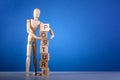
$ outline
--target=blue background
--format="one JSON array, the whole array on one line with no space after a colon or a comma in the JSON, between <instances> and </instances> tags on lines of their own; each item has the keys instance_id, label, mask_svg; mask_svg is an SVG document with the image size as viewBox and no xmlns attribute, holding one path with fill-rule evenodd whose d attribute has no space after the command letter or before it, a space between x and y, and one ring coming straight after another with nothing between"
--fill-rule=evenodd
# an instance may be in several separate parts
<instances>
[{"instance_id":1,"label":"blue background","mask_svg":"<svg viewBox=\"0 0 120 80\"><path fill-rule=\"evenodd\" d=\"M41 11L40 20L41 21L45 23L50 23L51 27L53 30L55 34L55 38L52 40L50 40L49 50L50 54L50 58L49 65L51 71L120 71L120 1L118 0L0 0L0 71L25 71L26 51L27 39L26 24L26 20L29 19L33 18L33 9L36 8L40 8ZM38 39L37 44L37 58L38 70L40 70L39 68L40 52L39 54L40 43ZM31 54L31 65L30 70L33 71L32 56ZM39 35L39 33L36 34Z\"/></svg>"}]
</instances>

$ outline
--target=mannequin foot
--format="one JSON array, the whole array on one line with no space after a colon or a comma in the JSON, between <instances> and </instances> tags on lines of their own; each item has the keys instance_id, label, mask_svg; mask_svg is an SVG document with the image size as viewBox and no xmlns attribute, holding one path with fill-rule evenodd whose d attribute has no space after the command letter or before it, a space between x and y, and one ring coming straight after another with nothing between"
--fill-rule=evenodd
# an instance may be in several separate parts
<instances>
[{"instance_id":1,"label":"mannequin foot","mask_svg":"<svg viewBox=\"0 0 120 80\"><path fill-rule=\"evenodd\" d=\"M37 76L37 72L34 72L33 75L36 76Z\"/></svg>"},{"instance_id":2,"label":"mannequin foot","mask_svg":"<svg viewBox=\"0 0 120 80\"><path fill-rule=\"evenodd\" d=\"M29 76L29 72L26 72L26 76L28 77Z\"/></svg>"},{"instance_id":3,"label":"mannequin foot","mask_svg":"<svg viewBox=\"0 0 120 80\"><path fill-rule=\"evenodd\" d=\"M41 76L43 74L35 72L32 74L35 76Z\"/></svg>"}]
</instances>

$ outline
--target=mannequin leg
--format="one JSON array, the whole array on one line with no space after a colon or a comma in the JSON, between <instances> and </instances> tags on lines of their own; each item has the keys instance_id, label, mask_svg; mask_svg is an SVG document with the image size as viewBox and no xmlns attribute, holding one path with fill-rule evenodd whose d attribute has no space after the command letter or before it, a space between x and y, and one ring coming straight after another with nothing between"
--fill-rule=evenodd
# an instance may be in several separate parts
<instances>
[{"instance_id":1,"label":"mannequin leg","mask_svg":"<svg viewBox=\"0 0 120 80\"><path fill-rule=\"evenodd\" d=\"M37 66L36 53L36 41L34 41L32 46L33 54L33 58L34 70L34 75L37 75Z\"/></svg>"},{"instance_id":2,"label":"mannequin leg","mask_svg":"<svg viewBox=\"0 0 120 80\"><path fill-rule=\"evenodd\" d=\"M29 73L30 61L31 50L32 44L32 38L29 34L28 36L28 40L27 47L27 51L26 64L26 76L29 76Z\"/></svg>"},{"instance_id":3,"label":"mannequin leg","mask_svg":"<svg viewBox=\"0 0 120 80\"><path fill-rule=\"evenodd\" d=\"M29 71L30 61L31 49L31 44L32 43L28 42L27 47L27 52L26 65L26 75L28 76L29 75Z\"/></svg>"}]
</instances>

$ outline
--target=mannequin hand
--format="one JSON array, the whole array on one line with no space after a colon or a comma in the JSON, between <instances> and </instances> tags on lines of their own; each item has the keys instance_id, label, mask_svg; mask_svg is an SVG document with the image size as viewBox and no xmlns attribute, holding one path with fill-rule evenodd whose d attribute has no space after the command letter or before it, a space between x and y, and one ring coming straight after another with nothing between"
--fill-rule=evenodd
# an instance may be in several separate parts
<instances>
[{"instance_id":1,"label":"mannequin hand","mask_svg":"<svg viewBox=\"0 0 120 80\"><path fill-rule=\"evenodd\" d=\"M35 38L39 40L44 39L48 39L43 37L44 38L41 37L37 37Z\"/></svg>"},{"instance_id":2,"label":"mannequin hand","mask_svg":"<svg viewBox=\"0 0 120 80\"><path fill-rule=\"evenodd\" d=\"M54 38L54 35L53 35L49 38L52 39Z\"/></svg>"},{"instance_id":3,"label":"mannequin hand","mask_svg":"<svg viewBox=\"0 0 120 80\"><path fill-rule=\"evenodd\" d=\"M35 38L41 40L43 38L41 37L37 37Z\"/></svg>"}]
</instances>

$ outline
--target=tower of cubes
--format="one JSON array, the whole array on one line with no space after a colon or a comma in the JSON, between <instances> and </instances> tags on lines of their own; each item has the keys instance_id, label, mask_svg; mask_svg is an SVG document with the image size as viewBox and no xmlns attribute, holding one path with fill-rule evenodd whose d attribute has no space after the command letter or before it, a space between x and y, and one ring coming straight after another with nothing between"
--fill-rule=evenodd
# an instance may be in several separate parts
<instances>
[{"instance_id":1,"label":"tower of cubes","mask_svg":"<svg viewBox=\"0 0 120 80\"><path fill-rule=\"evenodd\" d=\"M40 27L40 36L42 37L40 47L41 60L40 61L40 67L42 72L42 76L48 76L49 74L49 69L48 65L49 57L48 47L49 45L49 41L47 37L49 30L50 30L49 25L50 24L42 24Z\"/></svg>"}]
</instances>

